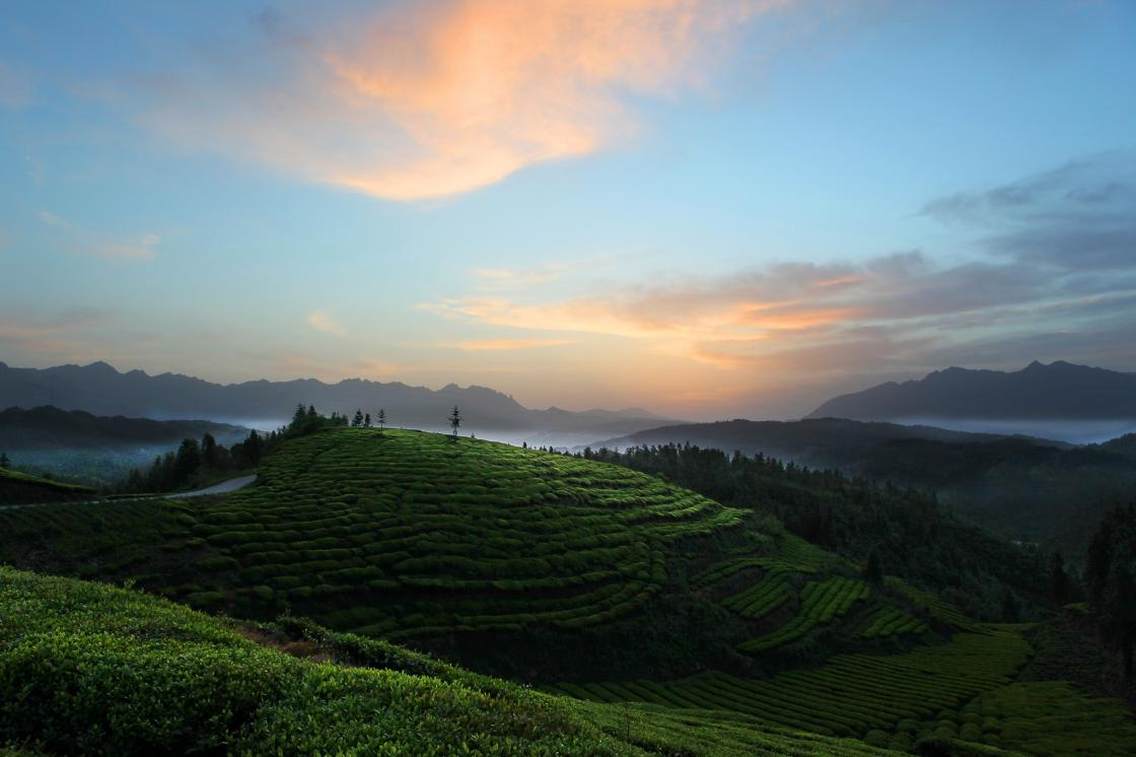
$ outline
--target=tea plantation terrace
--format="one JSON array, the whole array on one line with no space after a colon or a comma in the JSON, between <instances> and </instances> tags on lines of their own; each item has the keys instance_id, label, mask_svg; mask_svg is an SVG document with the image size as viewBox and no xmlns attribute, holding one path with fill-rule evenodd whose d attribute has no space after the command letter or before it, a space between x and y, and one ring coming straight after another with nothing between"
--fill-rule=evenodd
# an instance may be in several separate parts
<instances>
[{"instance_id":1,"label":"tea plantation terrace","mask_svg":"<svg viewBox=\"0 0 1136 757\"><path fill-rule=\"evenodd\" d=\"M58 556L63 571L93 577L133 577L139 585L204 609L224 609L243 617L273 617L287 609L338 629L393 638L417 638L454 632L517 630L535 623L569 630L604 624L633 612L666 584L669 550L688 539L740 533L747 511L728 508L692 492L618 466L494 443L420 432L340 428L290 440L263 463L255 486L209 501L107 503L95 509L63 505L0 513L0 554L18 564L37 543Z\"/></svg>"},{"instance_id":2,"label":"tea plantation terrace","mask_svg":"<svg viewBox=\"0 0 1136 757\"><path fill-rule=\"evenodd\" d=\"M747 716L724 712L684 712L649 705L611 706L549 695L493 678L481 676L385 642L334 632L294 620L281 625L252 625L206 615L146 594L98 584L0 568L0 754L11 757L51 754L442 754L625 755L672 754L715 756L804 754L867 755L883 753L859 742L797 731Z\"/></svg>"}]
</instances>

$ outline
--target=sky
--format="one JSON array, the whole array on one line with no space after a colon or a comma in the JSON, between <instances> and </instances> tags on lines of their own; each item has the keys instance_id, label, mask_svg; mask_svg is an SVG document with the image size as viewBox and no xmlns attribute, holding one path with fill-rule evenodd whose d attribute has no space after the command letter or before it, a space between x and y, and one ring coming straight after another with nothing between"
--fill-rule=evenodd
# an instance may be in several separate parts
<instances>
[{"instance_id":1,"label":"sky","mask_svg":"<svg viewBox=\"0 0 1136 757\"><path fill-rule=\"evenodd\" d=\"M315 3L7 0L0 18L0 361L29 368L104 360L123 370L174 371L216 381L357 377L430 386L479 384L507 392L528 407L641 407L679 418L796 417L834 394L955 365L1009 370L1059 359L1136 372L1136 3L1126 0L349 0Z\"/></svg>"}]
</instances>

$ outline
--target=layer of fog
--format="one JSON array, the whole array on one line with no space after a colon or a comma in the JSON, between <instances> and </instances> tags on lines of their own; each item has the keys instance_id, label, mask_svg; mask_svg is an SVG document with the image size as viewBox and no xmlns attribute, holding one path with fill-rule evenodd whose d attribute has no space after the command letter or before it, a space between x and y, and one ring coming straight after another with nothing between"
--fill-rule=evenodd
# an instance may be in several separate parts
<instances>
[{"instance_id":1,"label":"layer of fog","mask_svg":"<svg viewBox=\"0 0 1136 757\"><path fill-rule=\"evenodd\" d=\"M1081 445L1099 443L1132 433L1136 433L1136 419L1096 420L1034 419L966 419L926 417L898 418L895 422L907 425L924 425L957 431L1009 435L1023 435Z\"/></svg>"}]
</instances>

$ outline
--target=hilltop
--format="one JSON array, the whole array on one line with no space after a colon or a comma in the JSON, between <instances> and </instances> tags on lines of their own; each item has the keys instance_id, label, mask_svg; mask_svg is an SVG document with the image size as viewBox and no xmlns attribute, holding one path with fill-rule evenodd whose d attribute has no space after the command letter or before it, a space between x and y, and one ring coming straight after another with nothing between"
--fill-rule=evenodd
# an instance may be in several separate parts
<instances>
[{"instance_id":1,"label":"hilltop","mask_svg":"<svg viewBox=\"0 0 1136 757\"><path fill-rule=\"evenodd\" d=\"M596 410L573 412L555 408L540 410L526 408L509 396L486 387L449 384L437 390L395 382L380 382L354 378L329 384L312 378L283 381L256 380L233 384L220 384L170 372L152 376L141 370L121 372L103 361L84 366L67 365L41 369L19 368L0 363L0 407L14 406L28 408L46 405L104 415L167 418L202 418L240 422L281 423L281 409L313 404L326 411L349 414L360 408L372 413L382 406L394 425L425 428L443 428L447 412L455 405L461 406L468 423L486 432L541 432L593 436L622 434L659 424L664 419L637 408L618 411Z\"/></svg>"},{"instance_id":2,"label":"hilltop","mask_svg":"<svg viewBox=\"0 0 1136 757\"><path fill-rule=\"evenodd\" d=\"M1136 375L1059 361L1047 365L1035 361L1016 373L954 367L934 372L919 380L885 383L859 392L838 396L822 404L807 417L813 418L833 417L866 420L936 419L1026 420L1031 419L1064 420L1103 420L1136 419Z\"/></svg>"}]
</instances>

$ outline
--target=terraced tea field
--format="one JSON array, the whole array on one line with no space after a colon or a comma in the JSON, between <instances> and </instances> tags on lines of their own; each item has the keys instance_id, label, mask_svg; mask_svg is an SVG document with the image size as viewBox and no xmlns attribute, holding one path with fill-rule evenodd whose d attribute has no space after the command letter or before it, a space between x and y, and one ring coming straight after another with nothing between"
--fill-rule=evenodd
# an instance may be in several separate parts
<instances>
[{"instance_id":1,"label":"terraced tea field","mask_svg":"<svg viewBox=\"0 0 1136 757\"><path fill-rule=\"evenodd\" d=\"M56 754L576 754L645 757L650 754L706 756L824 754L840 757L883 753L857 741L797 731L738 713L680 711L649 706L611 706L552 696L497 679L481 676L393 645L314 628L315 641L295 648L329 661L319 663L280 651L272 642L284 631L207 616L151 596L106 585L37 575L0 566L0 719L0 754L16 757Z\"/></svg>"},{"instance_id":2,"label":"terraced tea field","mask_svg":"<svg viewBox=\"0 0 1136 757\"><path fill-rule=\"evenodd\" d=\"M868 619L866 625L859 633L860 637L866 639L874 639L922 633L927 630L927 624L896 607L884 606L874 612Z\"/></svg>"},{"instance_id":3,"label":"terraced tea field","mask_svg":"<svg viewBox=\"0 0 1136 757\"><path fill-rule=\"evenodd\" d=\"M1116 702L1095 700L1069 687L1013 681L1032 651L1018 628L978 623L937 596L892 579L869 586L855 565L786 533L780 523L759 512L729 508L651 476L580 458L417 432L337 428L286 441L262 464L257 485L220 497L61 503L0 511L0 562L135 585L191 605L268 623L240 626L255 639L284 628L328 626L298 640L298 649L361 666L396 670L310 669L232 635L238 621L211 621L185 608L108 587L40 578L0 568L0 636L19 626L18 638L0 640L0 681L40 680L34 692L101 691L93 711L61 711L51 746L74 753L92 745L120 751L140 745L167 750L182 726L131 697L138 691L173 691L191 718L202 717L215 685L252 717L234 733L211 720L203 752L224 743L282 752L376 750L380 743L398 743L410 750L460 750L440 724L459 716L477 751L619 754L873 754L879 749L911 750L920 739L1057 754L1069 743L1085 754L1121 754L1133 724ZM520 665L496 667L532 681L574 679L546 687L555 697L465 671L394 645L399 638L480 663L497 646ZM18 698L0 699L0 755L10 734L34 739ZM133 703L114 717L152 719L136 729L72 730L120 700ZM399 714L400 722L372 723L376 706ZM313 717L341 724L329 730L310 728ZM643 662L612 666L647 649ZM3 601L20 622L5 625ZM678 650L660 666L655 654ZM403 681L400 669L426 677Z\"/></svg>"},{"instance_id":4,"label":"terraced tea field","mask_svg":"<svg viewBox=\"0 0 1136 757\"><path fill-rule=\"evenodd\" d=\"M635 611L666 584L668 549L683 540L737 530L746 512L725 507L692 492L618 466L505 445L418 432L335 429L288 441L262 465L257 485L211 501L161 504L119 503L98 514L57 505L15 518L0 512L5 553L22 533L30 536L46 522L80 534L109 513L120 526L150 508L137 522L149 527L127 526L117 532L112 551L130 556L139 583L198 607L226 609L245 617L272 617L287 608L338 629L397 638L420 637L466 631L515 631L535 624L571 630L603 624Z\"/></svg>"},{"instance_id":5,"label":"terraced tea field","mask_svg":"<svg viewBox=\"0 0 1136 757\"><path fill-rule=\"evenodd\" d=\"M855 579L837 576L821 581L807 583L801 591L801 607L789 622L769 634L747 641L739 646L739 650L748 653L759 653L797 641L816 628L825 625L848 612L854 604L869 597L870 590L865 582Z\"/></svg>"},{"instance_id":6,"label":"terraced tea field","mask_svg":"<svg viewBox=\"0 0 1136 757\"><path fill-rule=\"evenodd\" d=\"M901 721L925 719L944 709L952 709L982 693L1010 683L1011 678L1026 661L1031 648L1017 633L959 634L949 642L892 655L854 654L833 656L820 667L787 671L765 679L748 679L714 671L667 683L642 680L585 684L561 683L551 689L557 692L602 702L638 701L683 708L727 709L752 715L790 726L822 733L862 737L874 729L891 733Z\"/></svg>"}]
</instances>

